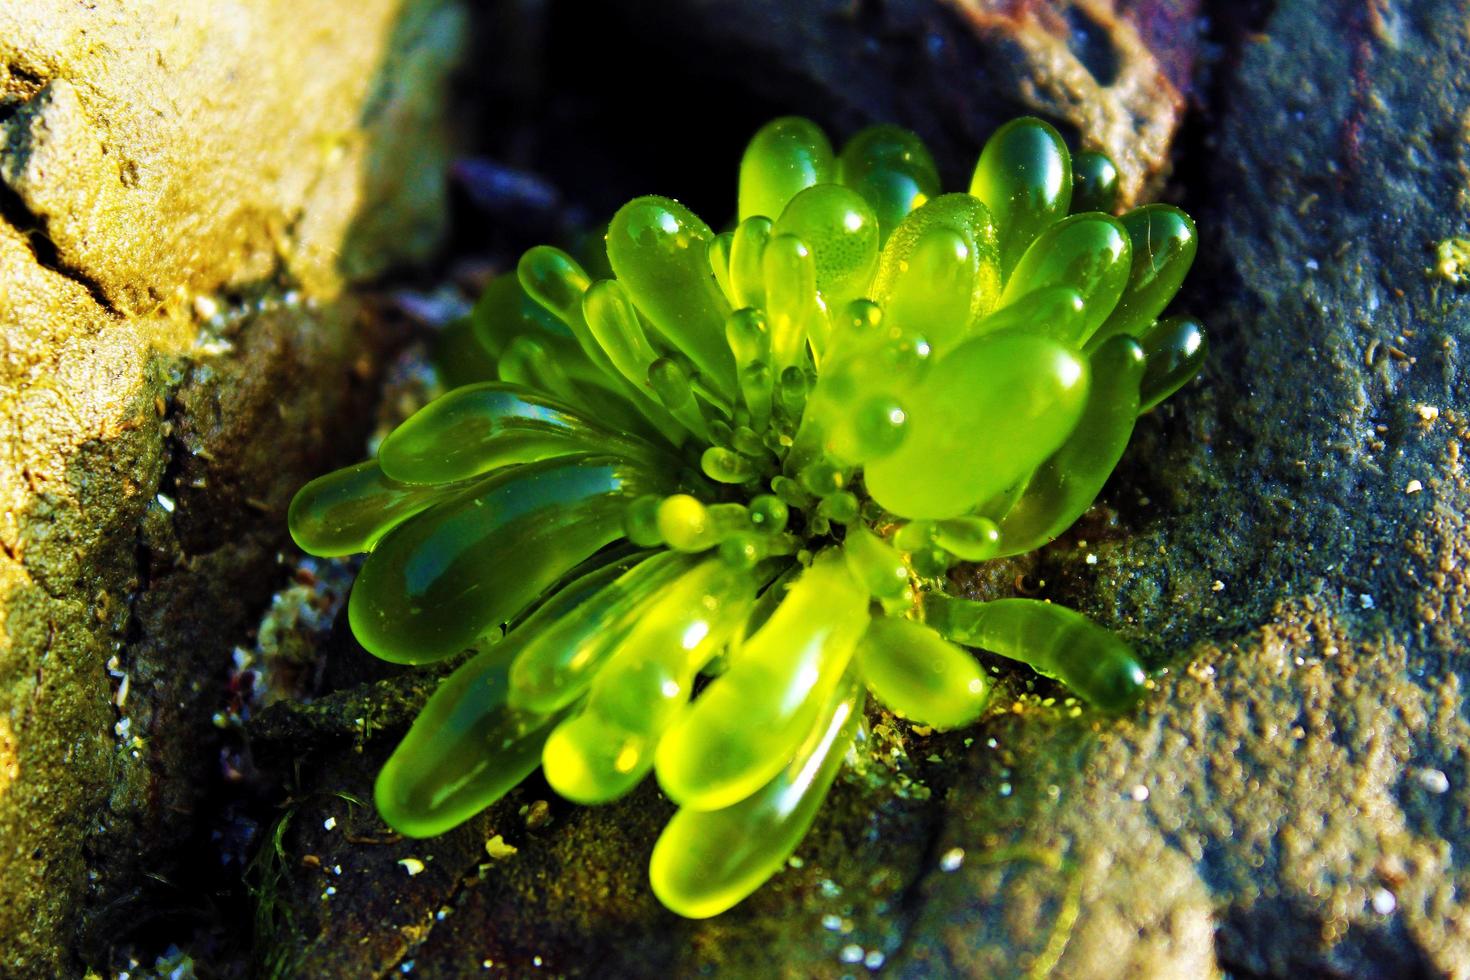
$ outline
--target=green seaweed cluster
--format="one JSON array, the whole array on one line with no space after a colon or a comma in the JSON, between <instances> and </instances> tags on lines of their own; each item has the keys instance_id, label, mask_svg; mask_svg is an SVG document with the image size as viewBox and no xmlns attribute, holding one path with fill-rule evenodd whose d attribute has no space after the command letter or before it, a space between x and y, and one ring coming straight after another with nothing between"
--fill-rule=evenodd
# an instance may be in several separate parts
<instances>
[{"instance_id":1,"label":"green seaweed cluster","mask_svg":"<svg viewBox=\"0 0 1470 980\"><path fill-rule=\"evenodd\" d=\"M1146 676L1126 644L1069 609L1027 599L974 602L944 592L950 566L1025 552L1051 541L1089 507L1123 452L1137 418L1193 376L1205 355L1201 324L1188 317L1159 318L1196 254L1195 227L1177 207L1149 204L1114 218L1116 171L1100 153L1071 156L1055 130L1035 118L1008 123L984 147L968 193L942 194L933 160L917 136L889 125L860 131L838 154L813 122L783 117L758 131L740 163L738 224L719 235L676 200L642 196L616 212L605 235L611 277L596 280L566 251L536 246L476 306L473 329L496 363L498 379L459 387L414 414L385 439L375 459L314 480L292 502L291 531L302 548L322 557L369 551L349 601L350 625L369 652L396 663L422 664L474 650L434 695L378 777L375 801L384 820L409 836L437 835L481 811L538 767L566 799L591 804L624 796L651 771L678 809L654 849L649 877L659 899L685 917L713 916L742 900L781 867L803 838L862 721L867 694L914 722L948 729L974 722L986 705L989 680L967 645L1023 661L1106 710L1124 709L1140 695Z\"/></svg>"}]
</instances>

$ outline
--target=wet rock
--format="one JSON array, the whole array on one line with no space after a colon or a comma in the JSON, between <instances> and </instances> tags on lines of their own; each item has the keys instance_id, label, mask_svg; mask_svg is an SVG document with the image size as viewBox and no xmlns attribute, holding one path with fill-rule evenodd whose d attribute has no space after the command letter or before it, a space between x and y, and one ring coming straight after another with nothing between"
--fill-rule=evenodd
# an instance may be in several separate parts
<instances>
[{"instance_id":1,"label":"wet rock","mask_svg":"<svg viewBox=\"0 0 1470 980\"><path fill-rule=\"evenodd\" d=\"M0 625L0 972L17 977L79 975L82 961L101 962L120 932L179 902L173 863L218 757L210 716L224 696L231 654L272 590L286 499L302 478L337 460L368 406L364 399L389 336L342 287L395 264L426 258L443 229L443 80L456 55L464 14L454 3L361 4L323 18L330 27L303 32L296 6L271 2L238 3L226 11L106 2L84 5L46 2L6 5L0 16Z\"/></svg>"},{"instance_id":2,"label":"wet rock","mask_svg":"<svg viewBox=\"0 0 1470 980\"><path fill-rule=\"evenodd\" d=\"M1209 321L1217 347L1204 380L1142 431L1109 494L1129 534L1070 541L1048 555L1040 572L1058 595L1117 625L1171 669L1136 717L1050 721L1030 710L991 727L1000 749L966 756L947 804L939 847L965 849L962 869L927 874L901 963L903 973L1015 974L1040 961L1058 929L1067 936L1057 976L1195 975L1201 966L1247 975L1459 975L1470 956L1463 933L1465 820L1464 617L1466 383L1459 352L1470 324L1470 298L1430 272L1435 243L1466 228L1467 37L1452 3L1342 6L1302 2L1282 5L1245 44L1194 196L1204 240L1189 302ZM1037 872L1039 854L1064 873Z\"/></svg>"},{"instance_id":3,"label":"wet rock","mask_svg":"<svg viewBox=\"0 0 1470 980\"><path fill-rule=\"evenodd\" d=\"M647 857L673 809L650 779L625 800L588 809L565 803L535 774L494 806L446 835L424 840L404 839L383 825L370 806L372 780L413 710L432 690L414 674L330 695L311 707L276 705L251 726L257 758L268 766L290 760L302 779L280 816L285 828L270 851L270 908L281 910L259 941L265 957L298 975L354 976L402 971L425 977L518 976L534 971L573 976L685 975L713 970L749 975L838 976L865 959L879 965L899 946L906 917L906 891L914 869L923 866L934 830L929 789L919 784L907 737L879 716L861 768L843 774L794 861L756 894L726 915L700 922L682 919L662 908L647 886ZM308 730L314 750L300 753Z\"/></svg>"},{"instance_id":4,"label":"wet rock","mask_svg":"<svg viewBox=\"0 0 1470 980\"><path fill-rule=\"evenodd\" d=\"M693 924L662 911L645 887L646 856L670 809L651 783L617 805L587 809L561 804L535 777L464 827L428 842L397 838L371 811L371 779L429 685L336 664L342 687L311 705L277 705L250 728L258 756L291 787L249 875L257 916L257 969L322 976L691 973L944 976L1455 975L1470 958L1463 933L1469 729L1463 711L1470 552L1463 446L1470 433L1470 394L1460 360L1470 295L1434 272L1435 244L1470 227L1470 59L1460 11L1447 0L1355 5L1293 0L1237 36L1180 171L1205 241L1184 305L1208 319L1216 348L1203 379L1143 422L1120 472L1084 524L1032 562L957 579L977 595L1035 592L1081 608L1127 635L1162 672L1139 711L1109 719L1068 704L1059 688L1005 667L996 712L966 732L924 736L881 715L791 866L729 915ZM350 308L251 319L213 361L193 360L180 395L174 359L144 355L187 345L194 329L170 319L125 319L154 266L124 239L117 264L78 274L91 241L59 220L54 246L0 224L0 261L18 270L5 297L29 331L6 333L6 364L29 383L12 403L7 519L8 649L0 662L0 831L8 851L1 884L24 900L2 934L19 937L25 968L54 965L75 918L76 889L37 899L56 884L100 869L93 937L147 903L116 889L132 837L186 824L189 794L155 775L181 763L176 732L205 730L192 668L217 665L269 583L264 548L294 482L355 442L319 422L267 444L275 376L347 378ZM675 80L691 61L842 129L880 117L919 127L957 172L1000 117L1034 110L1141 148L1128 165L1137 189L1164 171L1195 44L1191 3L743 5L665 0L645 22L684 44L656 67ZM86 105L83 90L55 92L54 74L17 61L4 80L6 132L58 160L91 152L63 113L53 134L34 124L30 107ZM47 211L33 170L18 168L4 213L15 220ZM356 381L288 409L305 419L347 418ZM174 630L196 644L175 674L164 668ZM97 815L109 832L66 823L77 812ZM149 736L137 746L114 726L129 719ZM104 668L113 652L131 693ZM284 265L311 268L307 248Z\"/></svg>"},{"instance_id":5,"label":"wet rock","mask_svg":"<svg viewBox=\"0 0 1470 980\"><path fill-rule=\"evenodd\" d=\"M393 843L381 858L338 844L335 853L375 863L377 914L319 918L297 943L321 970L356 928L372 937L356 968L444 976L544 968L573 975L711 971L837 976L877 967L905 976L1457 975L1470 957L1459 923L1470 882L1455 856L1466 849L1467 725L1464 716L1469 488L1462 469L1470 403L1460 352L1470 320L1470 296L1432 271L1436 244L1470 225L1468 40L1454 3L1355 6L1303 1L1283 4L1240 35L1183 178L1205 242L1184 306L1207 317L1216 348L1203 379L1146 420L1099 509L1033 564L958 579L980 596L1035 591L1083 609L1131 638L1161 672L1139 711L1111 719L1066 704L1064 691L1008 668L997 712L969 731L925 738L875 717L879 739L860 753L869 768L895 764L874 789L860 772L845 774L794 867L724 918L688 924L659 911L642 885L642 866L668 806L648 787L616 806L585 810L549 802L550 823L525 823L547 790L533 779L489 813L439 841ZM924 129L932 119L888 81L870 104L860 58L845 66L854 88L818 84L807 92L854 92L852 112L880 111ZM765 38L773 60L802 79L834 78L812 28ZM706 23L711 44L750 45L749 35L694 3L681 23ZM365 793L373 766L339 783L324 757L319 788ZM1141 37L1173 8L1139 3L1126 8ZM488 860L474 846L498 835L517 852ZM408 856L438 875L397 886ZM968 7L976 23L1035 5ZM289 841L291 858L329 846L306 835ZM951 147L964 143L967 121L951 122ZM898 5L880 5L856 16L895 17ZM306 828L334 803L314 804Z\"/></svg>"}]
</instances>

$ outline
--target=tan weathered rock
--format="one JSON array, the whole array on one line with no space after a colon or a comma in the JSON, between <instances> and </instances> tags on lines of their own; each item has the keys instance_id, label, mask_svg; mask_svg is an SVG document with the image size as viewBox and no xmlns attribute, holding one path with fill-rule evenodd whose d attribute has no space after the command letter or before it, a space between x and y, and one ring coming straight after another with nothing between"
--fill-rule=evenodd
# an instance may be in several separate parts
<instances>
[{"instance_id":1,"label":"tan weathered rock","mask_svg":"<svg viewBox=\"0 0 1470 980\"><path fill-rule=\"evenodd\" d=\"M0 5L0 726L0 973L18 977L73 975L79 952L107 946L140 866L168 875L162 849L177 845L214 748L205 736L228 669L229 654L267 594L290 489L346 446L323 422L368 391L384 335L359 329L364 317L343 286L431 253L443 229L444 80L459 51L465 12L453 2L369 2L312 7L264 0L228 4L38 2Z\"/></svg>"},{"instance_id":2,"label":"tan weathered rock","mask_svg":"<svg viewBox=\"0 0 1470 980\"><path fill-rule=\"evenodd\" d=\"M1072 0L1068 3L1044 4L999 0L949 0L1002 66L998 73L1009 79L1025 110L1061 118L1078 132L1085 148L1107 152L1119 168L1120 202L1125 206L1141 199L1147 190L1155 190L1170 168L1170 151L1185 105L1183 88L1193 54L1193 39L1187 30L1157 39L1158 47L1150 47L1136 20L1150 15L1146 4L1122 4L1112 0ZM1169 4L1181 24L1196 15L1197 3ZM1186 67L1183 77L1171 77L1166 59L1183 51Z\"/></svg>"},{"instance_id":3,"label":"tan weathered rock","mask_svg":"<svg viewBox=\"0 0 1470 980\"><path fill-rule=\"evenodd\" d=\"M10 4L0 10L0 88L10 106L0 127L0 177L10 191L11 212L45 234L52 263L83 278L99 299L122 312L140 314L184 304L196 294L244 286L282 273L320 293L400 259L423 259L442 230L442 156L422 143L444 110L436 95L445 55L456 46L463 16L456 7L438 3L373 2L345 8L314 8L308 17L296 3L271 0L229 5L111 2Z\"/></svg>"}]
</instances>

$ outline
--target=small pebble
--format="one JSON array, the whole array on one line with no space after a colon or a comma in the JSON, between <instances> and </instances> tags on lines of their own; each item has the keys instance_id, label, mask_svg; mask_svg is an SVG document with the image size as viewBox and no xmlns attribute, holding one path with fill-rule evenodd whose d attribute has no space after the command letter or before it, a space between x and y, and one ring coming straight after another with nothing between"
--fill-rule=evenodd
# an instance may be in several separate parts
<instances>
[{"instance_id":1,"label":"small pebble","mask_svg":"<svg viewBox=\"0 0 1470 980\"><path fill-rule=\"evenodd\" d=\"M485 849L489 857L494 860L502 860L517 854L517 848L506 843L501 835L497 834L485 842Z\"/></svg>"},{"instance_id":2,"label":"small pebble","mask_svg":"<svg viewBox=\"0 0 1470 980\"><path fill-rule=\"evenodd\" d=\"M965 853L964 848L954 847L945 852L941 857L939 864L940 869L945 872L952 872L956 870L963 864Z\"/></svg>"},{"instance_id":3,"label":"small pebble","mask_svg":"<svg viewBox=\"0 0 1470 980\"><path fill-rule=\"evenodd\" d=\"M527 807L525 813L525 825L528 830L536 830L546 825L550 819L550 806L546 800L535 800Z\"/></svg>"},{"instance_id":4,"label":"small pebble","mask_svg":"<svg viewBox=\"0 0 1470 980\"><path fill-rule=\"evenodd\" d=\"M336 817L329 817L323 821L323 828L328 831L335 829L337 822Z\"/></svg>"},{"instance_id":5,"label":"small pebble","mask_svg":"<svg viewBox=\"0 0 1470 980\"><path fill-rule=\"evenodd\" d=\"M1437 769L1426 769L1419 770L1417 776L1421 785L1431 793L1440 794L1447 792L1450 787L1449 781L1445 773Z\"/></svg>"},{"instance_id":6,"label":"small pebble","mask_svg":"<svg viewBox=\"0 0 1470 980\"><path fill-rule=\"evenodd\" d=\"M849 944L843 947L839 954L841 961L845 963L858 963L862 961L864 957L864 951L862 947L856 944Z\"/></svg>"}]
</instances>

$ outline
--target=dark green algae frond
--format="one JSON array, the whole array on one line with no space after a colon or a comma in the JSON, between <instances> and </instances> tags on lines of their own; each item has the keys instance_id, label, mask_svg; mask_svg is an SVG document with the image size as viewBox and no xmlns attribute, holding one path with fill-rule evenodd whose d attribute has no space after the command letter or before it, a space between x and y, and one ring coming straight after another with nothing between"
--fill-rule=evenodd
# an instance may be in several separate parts
<instances>
[{"instance_id":1,"label":"dark green algae frond","mask_svg":"<svg viewBox=\"0 0 1470 980\"><path fill-rule=\"evenodd\" d=\"M1054 129L1033 118L1010 122L985 145L968 193L941 194L932 158L913 133L885 125L861 132L837 155L814 123L786 117L757 132L740 166L739 223L721 235L673 199L639 197L613 217L605 239L612 278L594 281L568 253L537 246L488 291L475 311L475 333L493 359L499 379L457 388L408 419L383 442L377 459L321 477L299 492L289 516L297 543L318 556L369 551L348 605L352 628L368 651L394 662L423 665L472 648L474 656L443 682L378 778L376 800L383 819L410 836L438 835L492 803L540 765L553 788L574 802L601 803L626 794L651 771L679 808L653 851L653 891L676 913L701 918L729 909L770 877L798 846L854 739L867 695L916 722L949 729L975 721L989 697L988 680L967 645L1026 662L1106 710L1132 705L1146 678L1124 643L1070 610L1025 598L982 603L943 594L948 567L1028 551L1053 540L1089 507L1123 452L1137 417L1189 380L1204 359L1204 331L1190 317L1159 318L1193 261L1197 237L1188 215L1168 205L1148 205L1113 218L1117 171L1097 153L1072 158Z\"/></svg>"}]
</instances>

